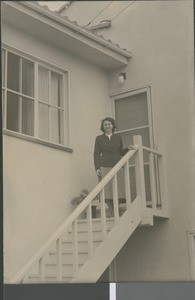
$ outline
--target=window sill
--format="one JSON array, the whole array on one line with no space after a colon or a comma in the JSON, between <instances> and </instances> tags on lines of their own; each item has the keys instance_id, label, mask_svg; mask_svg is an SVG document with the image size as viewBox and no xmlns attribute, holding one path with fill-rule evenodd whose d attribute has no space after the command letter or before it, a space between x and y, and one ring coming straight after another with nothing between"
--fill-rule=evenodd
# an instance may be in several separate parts
<instances>
[{"instance_id":1,"label":"window sill","mask_svg":"<svg viewBox=\"0 0 195 300\"><path fill-rule=\"evenodd\" d=\"M72 153L73 151L73 149L69 148L59 144L57 144L50 142L38 139L38 138L33 137L23 134L15 132L5 129L3 131L4 134L15 137L22 139L39 144L45 146L46 146L67 152Z\"/></svg>"}]
</instances>

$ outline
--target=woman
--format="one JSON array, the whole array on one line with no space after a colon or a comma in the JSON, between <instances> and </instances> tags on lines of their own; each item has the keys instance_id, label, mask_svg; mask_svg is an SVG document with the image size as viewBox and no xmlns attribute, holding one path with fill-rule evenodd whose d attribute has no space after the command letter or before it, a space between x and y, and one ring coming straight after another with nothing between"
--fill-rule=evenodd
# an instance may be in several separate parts
<instances>
[{"instance_id":1,"label":"woman","mask_svg":"<svg viewBox=\"0 0 195 300\"><path fill-rule=\"evenodd\" d=\"M129 150L134 148L131 146L123 149L123 145L121 136L117 134L114 134L116 127L114 118L107 117L101 121L101 130L103 134L96 137L95 143L94 154L94 162L96 173L99 179L103 178L114 166L121 158L121 156L125 155ZM113 205L112 184L110 181L105 188L105 200L108 206L110 212L110 216L114 215ZM125 199L124 176L122 168L118 173L117 179L118 183L118 196L119 200Z\"/></svg>"}]
</instances>

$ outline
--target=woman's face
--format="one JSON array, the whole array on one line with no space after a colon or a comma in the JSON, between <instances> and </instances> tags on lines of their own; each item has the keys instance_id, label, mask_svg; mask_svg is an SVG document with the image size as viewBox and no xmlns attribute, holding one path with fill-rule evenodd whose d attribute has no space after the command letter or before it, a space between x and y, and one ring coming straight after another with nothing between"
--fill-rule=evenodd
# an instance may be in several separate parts
<instances>
[{"instance_id":1,"label":"woman's face","mask_svg":"<svg viewBox=\"0 0 195 300\"><path fill-rule=\"evenodd\" d=\"M113 126L111 122L106 120L105 122L104 120L103 126L105 133L112 133Z\"/></svg>"}]
</instances>

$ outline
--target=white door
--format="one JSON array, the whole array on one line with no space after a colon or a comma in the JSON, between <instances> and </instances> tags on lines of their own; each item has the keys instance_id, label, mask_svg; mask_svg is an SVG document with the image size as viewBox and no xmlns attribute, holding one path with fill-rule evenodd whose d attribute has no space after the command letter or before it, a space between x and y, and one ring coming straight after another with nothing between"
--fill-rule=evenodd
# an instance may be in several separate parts
<instances>
[{"instance_id":1,"label":"white door","mask_svg":"<svg viewBox=\"0 0 195 300\"><path fill-rule=\"evenodd\" d=\"M121 136L123 140L123 146L126 147L133 143L133 136L138 135L142 135L142 141L144 146L151 148L155 147L154 146L152 127L152 117L150 96L150 92L149 88L145 88L147 89L142 89L131 92L125 93L114 97L115 109L115 116L117 131ZM145 178L146 196L147 204L150 205L151 198L150 193L150 183L149 164L149 160L148 153L144 150L144 166ZM132 159L130 162L130 173L132 196L132 200L136 196L135 175L134 163Z\"/></svg>"}]
</instances>

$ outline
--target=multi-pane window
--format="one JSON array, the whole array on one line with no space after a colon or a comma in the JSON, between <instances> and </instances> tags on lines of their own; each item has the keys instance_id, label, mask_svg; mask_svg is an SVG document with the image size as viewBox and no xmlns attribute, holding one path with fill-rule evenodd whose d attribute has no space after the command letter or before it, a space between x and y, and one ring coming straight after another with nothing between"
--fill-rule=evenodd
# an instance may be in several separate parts
<instances>
[{"instance_id":1,"label":"multi-pane window","mask_svg":"<svg viewBox=\"0 0 195 300\"><path fill-rule=\"evenodd\" d=\"M2 72L3 76L2 80L4 111L4 128L11 131L17 132L21 134L31 136L41 140L48 141L52 143L64 145L65 137L65 119L65 101L64 97L65 81L65 73L59 71L41 63L29 59L7 50L2 50Z\"/></svg>"}]
</instances>

